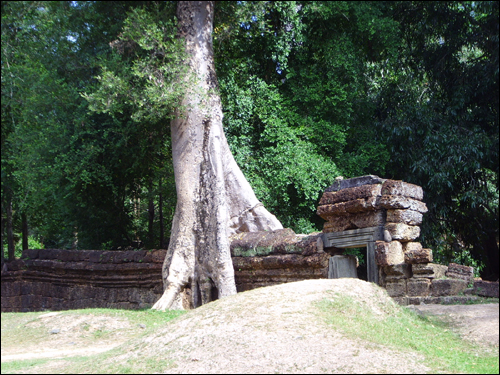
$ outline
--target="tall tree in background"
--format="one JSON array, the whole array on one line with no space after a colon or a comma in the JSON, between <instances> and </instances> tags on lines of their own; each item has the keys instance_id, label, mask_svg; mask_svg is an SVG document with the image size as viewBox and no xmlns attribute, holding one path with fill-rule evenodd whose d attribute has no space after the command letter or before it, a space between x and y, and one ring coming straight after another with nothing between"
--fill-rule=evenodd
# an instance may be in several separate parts
<instances>
[{"instance_id":1,"label":"tall tree in background","mask_svg":"<svg viewBox=\"0 0 500 375\"><path fill-rule=\"evenodd\" d=\"M498 2L415 2L394 2L392 10L394 17L400 24L403 41L398 58L392 66L381 67L378 76L381 90L377 93L378 105L377 140L388 145L391 156L388 168L389 177L402 179L422 186L426 194L425 199L429 209L423 224L423 241L435 250L437 260L442 262L453 261L486 267L480 272L484 278L495 280L499 278L498 219L499 128L498 35Z\"/></svg>"},{"instance_id":2,"label":"tall tree in background","mask_svg":"<svg viewBox=\"0 0 500 375\"><path fill-rule=\"evenodd\" d=\"M182 307L182 301L187 296L189 305L196 307L217 298L235 294L236 288L229 246L229 235L236 232L267 230L282 228L278 220L266 210L256 197L231 154L222 127L222 111L214 65L212 38L214 2L180 2L177 6L179 37L183 39L189 68L188 74L183 78L194 83L193 87L187 90L171 124L172 150L177 192L177 205L171 232L171 239L163 270L165 289L163 296L152 308L162 310L174 307Z\"/></svg>"}]
</instances>

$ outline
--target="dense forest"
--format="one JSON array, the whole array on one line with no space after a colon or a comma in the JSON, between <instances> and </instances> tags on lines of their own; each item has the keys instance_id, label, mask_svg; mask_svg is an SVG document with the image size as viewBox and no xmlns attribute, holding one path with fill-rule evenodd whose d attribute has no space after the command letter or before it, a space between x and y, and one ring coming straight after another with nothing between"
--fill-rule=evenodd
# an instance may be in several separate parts
<instances>
[{"instance_id":1,"label":"dense forest","mask_svg":"<svg viewBox=\"0 0 500 375\"><path fill-rule=\"evenodd\" d=\"M370 174L422 185L429 211L423 218L421 242L434 250L435 262L454 262L474 266L485 279L498 279L499 174L498 2L396 1L331 2L314 1L232 2L218 1L215 5L213 44L217 78L224 115L224 129L233 155L261 202L286 226L301 234L321 230L323 220L315 213L320 194L339 176L347 178ZM1 196L3 261L18 256L20 249L37 247L83 249L160 248L167 246L176 202L169 124L184 88L177 78L184 68L175 15L176 2L136 1L2 1Z\"/></svg>"}]
</instances>

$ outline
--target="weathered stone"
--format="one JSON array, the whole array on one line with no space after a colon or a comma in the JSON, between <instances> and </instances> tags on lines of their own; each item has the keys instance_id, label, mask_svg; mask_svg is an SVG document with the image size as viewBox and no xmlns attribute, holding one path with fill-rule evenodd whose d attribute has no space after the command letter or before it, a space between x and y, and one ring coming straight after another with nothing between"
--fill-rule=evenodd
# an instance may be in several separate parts
<instances>
[{"instance_id":1,"label":"weathered stone","mask_svg":"<svg viewBox=\"0 0 500 375\"><path fill-rule=\"evenodd\" d=\"M234 235L230 237L231 244L230 247L232 256L244 256L248 257L259 256L265 256L273 254L296 254L309 255L317 252L317 239L321 234L317 232L307 236L295 234L290 228L272 231L254 232L245 232Z\"/></svg>"},{"instance_id":2,"label":"weathered stone","mask_svg":"<svg viewBox=\"0 0 500 375\"><path fill-rule=\"evenodd\" d=\"M402 297L406 296L407 292L407 280L403 279L399 279L401 280L397 280L387 281L386 286L386 290L389 296L394 297Z\"/></svg>"},{"instance_id":3,"label":"weathered stone","mask_svg":"<svg viewBox=\"0 0 500 375\"><path fill-rule=\"evenodd\" d=\"M341 202L343 203L331 204L330 204L318 206L317 211L316 213L325 220L330 220L330 217L335 216L343 216L348 215L348 214L345 208L345 202Z\"/></svg>"},{"instance_id":4,"label":"weathered stone","mask_svg":"<svg viewBox=\"0 0 500 375\"><path fill-rule=\"evenodd\" d=\"M389 231L388 230L384 230L383 234L384 238L384 241L389 242L393 241L392 240L392 237Z\"/></svg>"},{"instance_id":5,"label":"weathered stone","mask_svg":"<svg viewBox=\"0 0 500 375\"><path fill-rule=\"evenodd\" d=\"M427 248L423 249L420 243L412 242L407 243L410 244L416 244L411 246L407 246L403 245L404 254L405 258L405 263L411 264L424 263L430 263L433 259L432 250Z\"/></svg>"},{"instance_id":6,"label":"weathered stone","mask_svg":"<svg viewBox=\"0 0 500 375\"><path fill-rule=\"evenodd\" d=\"M393 240L398 240L403 242L412 241L419 237L420 233L420 227L416 226L410 226L405 224L399 223L386 223L385 228L390 233Z\"/></svg>"},{"instance_id":7,"label":"weathered stone","mask_svg":"<svg viewBox=\"0 0 500 375\"><path fill-rule=\"evenodd\" d=\"M245 232L234 235L230 238L231 243L230 247L232 256L262 256L279 253L300 253L302 249L293 249L292 247L299 239L292 229L287 228L273 231L253 232Z\"/></svg>"},{"instance_id":8,"label":"weathered stone","mask_svg":"<svg viewBox=\"0 0 500 375\"><path fill-rule=\"evenodd\" d=\"M426 213L428 210L426 204L420 201L410 198L402 196L394 195L382 195L378 201L378 206L382 208L389 209L407 209L420 212L421 213Z\"/></svg>"},{"instance_id":9,"label":"weathered stone","mask_svg":"<svg viewBox=\"0 0 500 375\"><path fill-rule=\"evenodd\" d=\"M339 190L356 187L364 185L375 184L381 184L386 181L386 180L374 175L367 175L363 176L335 181L332 185L325 190L325 192L339 191Z\"/></svg>"},{"instance_id":10,"label":"weathered stone","mask_svg":"<svg viewBox=\"0 0 500 375\"><path fill-rule=\"evenodd\" d=\"M383 184L381 194L384 195L398 195L412 198L418 200L423 200L423 190L420 186L398 180L386 180Z\"/></svg>"},{"instance_id":11,"label":"weathered stone","mask_svg":"<svg viewBox=\"0 0 500 375\"><path fill-rule=\"evenodd\" d=\"M448 267L443 265L431 263L427 264L424 263L420 264L413 264L411 265L413 277L417 278L420 277L432 279L435 278L441 278L445 276L445 272L447 271Z\"/></svg>"},{"instance_id":12,"label":"weathered stone","mask_svg":"<svg viewBox=\"0 0 500 375\"><path fill-rule=\"evenodd\" d=\"M323 232L339 232L350 229L354 229L374 227L383 225L385 222L385 217L383 211L372 211L370 212L363 212L356 214L349 214L345 216L337 217L329 217L329 221L324 224L324 228Z\"/></svg>"},{"instance_id":13,"label":"weathered stone","mask_svg":"<svg viewBox=\"0 0 500 375\"><path fill-rule=\"evenodd\" d=\"M473 280L474 276L474 268L469 266L465 266L454 263L450 263L448 266L448 271L446 272L446 276L450 278L461 279L467 281L467 283L469 283Z\"/></svg>"},{"instance_id":14,"label":"weathered stone","mask_svg":"<svg viewBox=\"0 0 500 375\"><path fill-rule=\"evenodd\" d=\"M407 292L408 296L428 296L430 291L431 282L429 279L419 278L412 278L407 281Z\"/></svg>"},{"instance_id":15,"label":"weathered stone","mask_svg":"<svg viewBox=\"0 0 500 375\"><path fill-rule=\"evenodd\" d=\"M351 214L369 211L372 211L376 209L376 197L370 197L365 199L357 199L350 201L338 203L319 206L317 210L317 214L326 220L329 220L329 217L334 216L345 216Z\"/></svg>"},{"instance_id":16,"label":"weathered stone","mask_svg":"<svg viewBox=\"0 0 500 375\"><path fill-rule=\"evenodd\" d=\"M410 225L418 225L422 223L423 214L419 212L407 209L393 209L391 210L387 210L387 222L398 223L402 223Z\"/></svg>"},{"instance_id":17,"label":"weathered stone","mask_svg":"<svg viewBox=\"0 0 500 375\"><path fill-rule=\"evenodd\" d=\"M388 243L384 241L375 241L375 260L377 265L382 266L390 266L404 263L404 255L402 249L402 244L398 241L392 241Z\"/></svg>"},{"instance_id":18,"label":"weathered stone","mask_svg":"<svg viewBox=\"0 0 500 375\"><path fill-rule=\"evenodd\" d=\"M407 279L411 277L412 277L411 265L407 264L403 263L404 264L399 264L391 266L385 266L384 265L383 270L386 276L386 280Z\"/></svg>"},{"instance_id":19,"label":"weathered stone","mask_svg":"<svg viewBox=\"0 0 500 375\"><path fill-rule=\"evenodd\" d=\"M308 256L303 256L299 254L287 254L273 255L258 257L234 257L232 258L235 271L244 270L275 269L310 268L308 269L317 268L327 268L328 266L329 255L325 253L319 253Z\"/></svg>"},{"instance_id":20,"label":"weathered stone","mask_svg":"<svg viewBox=\"0 0 500 375\"><path fill-rule=\"evenodd\" d=\"M324 233L337 232L339 232L350 229L355 229L348 216L343 216L341 217L329 217L327 222L324 223L323 230Z\"/></svg>"},{"instance_id":21,"label":"weathered stone","mask_svg":"<svg viewBox=\"0 0 500 375\"><path fill-rule=\"evenodd\" d=\"M374 184L372 185L365 185L357 187L348 188L341 190L333 192L325 192L319 201L319 205L323 205L332 204L354 200L359 199L363 199L371 197L375 197L380 195L382 184Z\"/></svg>"},{"instance_id":22,"label":"weathered stone","mask_svg":"<svg viewBox=\"0 0 500 375\"><path fill-rule=\"evenodd\" d=\"M349 255L336 255L331 257L329 263L328 278L336 279L337 278L357 278L357 260L355 256Z\"/></svg>"},{"instance_id":23,"label":"weathered stone","mask_svg":"<svg viewBox=\"0 0 500 375\"><path fill-rule=\"evenodd\" d=\"M407 242L403 244L403 250L404 252L409 251L418 251L422 250L422 246L420 242Z\"/></svg>"},{"instance_id":24,"label":"weathered stone","mask_svg":"<svg viewBox=\"0 0 500 375\"><path fill-rule=\"evenodd\" d=\"M460 293L465 290L467 286L467 282L465 280L457 279L432 279L431 294L433 296L449 296L456 295Z\"/></svg>"},{"instance_id":25,"label":"weathered stone","mask_svg":"<svg viewBox=\"0 0 500 375\"><path fill-rule=\"evenodd\" d=\"M474 294L485 297L499 298L499 281L495 282L487 281L479 280L481 281L475 281L474 284Z\"/></svg>"}]
</instances>

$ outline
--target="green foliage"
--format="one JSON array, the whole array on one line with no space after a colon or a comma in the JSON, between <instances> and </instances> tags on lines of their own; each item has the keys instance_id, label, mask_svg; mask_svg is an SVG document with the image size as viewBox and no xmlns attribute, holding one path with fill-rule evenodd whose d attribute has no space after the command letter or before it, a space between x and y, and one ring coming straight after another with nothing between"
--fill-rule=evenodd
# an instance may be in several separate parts
<instances>
[{"instance_id":1,"label":"green foliage","mask_svg":"<svg viewBox=\"0 0 500 375\"><path fill-rule=\"evenodd\" d=\"M384 67L383 74L376 80L378 108L377 141L386 143L392 156L387 166L388 177L402 179L422 186L426 194L424 199L429 209L422 226L423 242L437 250L439 258L448 260L467 258L466 254L470 254L478 266L485 264L483 276L498 279L498 273L498 120L498 3L492 2L473 3L429 2L394 3L393 16L400 24L404 42L393 67Z\"/></svg>"},{"instance_id":2,"label":"green foliage","mask_svg":"<svg viewBox=\"0 0 500 375\"><path fill-rule=\"evenodd\" d=\"M300 233L321 229L322 220L314 213L320 193L340 175L347 178L370 173L422 185L429 210L422 225L422 242L433 249L437 260L462 262L481 270L482 277L498 278L498 2L276 2L216 2L214 28L214 53L228 141L236 159L261 201L287 226ZM176 203L168 124L185 89L197 86L186 75L181 39L176 38L175 2L39 2L2 2L2 96L1 105L2 209L13 202L15 232L20 232L19 213L27 213L31 231L49 247L72 247L77 232L78 248L125 247L140 239L146 247L158 247L160 236L159 208L164 212L167 236Z\"/></svg>"}]
</instances>

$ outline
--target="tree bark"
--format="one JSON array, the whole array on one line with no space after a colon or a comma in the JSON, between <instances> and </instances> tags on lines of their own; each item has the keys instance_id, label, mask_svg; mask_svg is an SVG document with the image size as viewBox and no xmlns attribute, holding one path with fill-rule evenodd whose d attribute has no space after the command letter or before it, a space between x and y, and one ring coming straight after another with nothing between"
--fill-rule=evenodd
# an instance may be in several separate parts
<instances>
[{"instance_id":1,"label":"tree bark","mask_svg":"<svg viewBox=\"0 0 500 375\"><path fill-rule=\"evenodd\" d=\"M8 252L8 260L12 262L15 258L15 248L13 231L12 204L12 198L9 196L7 200L7 205L6 209L7 213L7 230Z\"/></svg>"},{"instance_id":2,"label":"tree bark","mask_svg":"<svg viewBox=\"0 0 500 375\"><path fill-rule=\"evenodd\" d=\"M177 11L177 17L179 21L179 36L184 38L190 73L186 77L189 88L186 92L181 106L171 124L172 152L177 194L177 205L173 220L169 247L163 266L164 294L152 308L158 310L190 308L236 293L236 289L228 239L230 234L246 231L273 230L282 228L281 223L261 205L232 156L222 128L222 111L214 65L212 44L213 2L191 1L179 1Z\"/></svg>"},{"instance_id":3,"label":"tree bark","mask_svg":"<svg viewBox=\"0 0 500 375\"><path fill-rule=\"evenodd\" d=\"M28 248L28 225L26 212L25 214L24 211L21 215L22 219L22 250L27 250Z\"/></svg>"}]
</instances>

